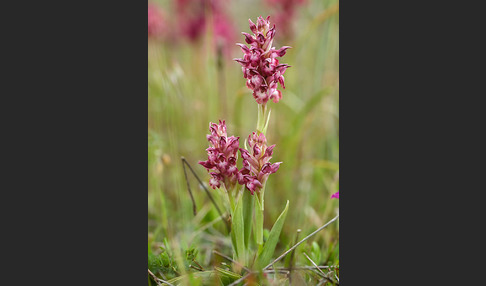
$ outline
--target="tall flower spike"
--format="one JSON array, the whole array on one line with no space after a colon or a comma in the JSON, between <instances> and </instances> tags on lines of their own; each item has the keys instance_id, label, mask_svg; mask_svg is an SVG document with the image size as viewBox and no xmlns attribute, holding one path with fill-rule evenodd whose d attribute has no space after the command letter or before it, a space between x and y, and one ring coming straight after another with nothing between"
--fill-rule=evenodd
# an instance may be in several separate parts
<instances>
[{"instance_id":1,"label":"tall flower spike","mask_svg":"<svg viewBox=\"0 0 486 286\"><path fill-rule=\"evenodd\" d=\"M208 161L199 161L199 164L205 167L212 177L209 182L212 189L220 188L222 183L227 190L231 190L236 185L238 169L236 164L238 155L239 141L239 137L227 137L226 126L225 121L219 120L219 124L214 123L210 123L209 130L211 134L207 135L207 139L211 146L205 150L208 152Z\"/></svg>"},{"instance_id":2,"label":"tall flower spike","mask_svg":"<svg viewBox=\"0 0 486 286\"><path fill-rule=\"evenodd\" d=\"M268 178L269 175L276 172L282 162L278 162L273 164L269 162L272 156L275 145L267 147L265 135L262 133L258 134L254 132L248 137L249 151L239 148L243 161L243 167L237 175L238 177L238 184L245 185L252 195L256 192L260 191Z\"/></svg>"},{"instance_id":3,"label":"tall flower spike","mask_svg":"<svg viewBox=\"0 0 486 286\"><path fill-rule=\"evenodd\" d=\"M277 103L282 97L281 91L277 89L279 84L285 89L283 73L284 74L289 65L285 64L280 64L277 58L285 55L287 49L292 47L285 46L277 50L272 46L275 35L275 25L270 28L269 16L265 19L259 16L256 24L249 19L249 26L254 35L243 32L246 43L250 45L249 47L243 44L238 43L244 54L243 58L233 59L241 64L244 76L247 80L246 86L253 91L253 96L258 104L265 104L271 99Z\"/></svg>"}]
</instances>

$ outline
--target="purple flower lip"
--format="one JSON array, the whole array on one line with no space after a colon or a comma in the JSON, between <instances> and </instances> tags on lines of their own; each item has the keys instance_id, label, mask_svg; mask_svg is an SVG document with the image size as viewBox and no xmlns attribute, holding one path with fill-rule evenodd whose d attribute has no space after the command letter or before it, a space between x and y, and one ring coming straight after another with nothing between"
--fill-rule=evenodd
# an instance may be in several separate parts
<instances>
[{"instance_id":1,"label":"purple flower lip","mask_svg":"<svg viewBox=\"0 0 486 286\"><path fill-rule=\"evenodd\" d=\"M331 195L331 198L335 198L339 199L339 191Z\"/></svg>"},{"instance_id":2,"label":"purple flower lip","mask_svg":"<svg viewBox=\"0 0 486 286\"><path fill-rule=\"evenodd\" d=\"M284 78L283 74L290 65L284 64L280 64L277 58L285 55L287 50L292 47L284 46L277 50L272 45L275 34L275 25L270 29L269 15L265 20L260 16L257 20L257 24L253 23L249 18L250 29L254 35L244 32L241 33L245 36L245 41L250 47L240 43L236 43L240 47L244 54L243 58L235 58L234 60L241 64L244 76L247 80L247 87L253 91L253 96L258 104L265 104L271 99L276 103L282 98L282 94L278 87L279 83L285 90Z\"/></svg>"}]
</instances>

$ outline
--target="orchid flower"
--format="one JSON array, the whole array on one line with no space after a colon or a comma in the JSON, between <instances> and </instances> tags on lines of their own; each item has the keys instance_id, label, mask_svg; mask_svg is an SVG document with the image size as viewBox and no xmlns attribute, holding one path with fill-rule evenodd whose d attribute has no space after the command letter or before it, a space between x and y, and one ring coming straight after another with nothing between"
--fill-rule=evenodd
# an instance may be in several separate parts
<instances>
[{"instance_id":1,"label":"orchid flower","mask_svg":"<svg viewBox=\"0 0 486 286\"><path fill-rule=\"evenodd\" d=\"M253 35L243 32L246 43L250 45L249 47L243 44L238 43L244 54L243 58L233 59L241 64L244 76L247 80L246 86L253 91L253 96L258 104L264 105L271 99L277 103L282 97L282 92L277 89L279 84L285 89L284 78L283 74L290 65L284 64L280 64L277 58L284 56L289 46L285 46L277 50L272 46L275 33L275 25L270 29L269 15L265 20L260 16L255 25L249 18L250 29L253 33Z\"/></svg>"},{"instance_id":2,"label":"orchid flower","mask_svg":"<svg viewBox=\"0 0 486 286\"><path fill-rule=\"evenodd\" d=\"M209 128L211 134L207 134L207 139L210 143L210 147L206 149L208 156L208 161L199 161L199 163L207 169L211 176L210 183L211 188L215 189L220 188L222 183L227 190L232 190L236 184L237 180L238 169L236 164L238 156L239 138L234 136L228 137L227 134L225 121L219 120L219 124L214 123L210 123Z\"/></svg>"},{"instance_id":3,"label":"orchid flower","mask_svg":"<svg viewBox=\"0 0 486 286\"><path fill-rule=\"evenodd\" d=\"M252 195L256 192L260 191L268 178L269 175L276 172L282 162L278 162L273 164L270 163L275 145L267 147L265 135L261 132L258 136L254 131L248 138L249 147L250 151L240 148L240 152L243 159L243 167L237 175L238 183L245 186L250 191Z\"/></svg>"}]
</instances>

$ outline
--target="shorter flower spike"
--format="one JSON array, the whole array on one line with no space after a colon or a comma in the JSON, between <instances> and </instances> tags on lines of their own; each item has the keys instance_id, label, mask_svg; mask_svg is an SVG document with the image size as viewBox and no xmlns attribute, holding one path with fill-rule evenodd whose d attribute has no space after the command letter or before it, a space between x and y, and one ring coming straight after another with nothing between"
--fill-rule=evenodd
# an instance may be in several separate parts
<instances>
[{"instance_id":1,"label":"shorter flower spike","mask_svg":"<svg viewBox=\"0 0 486 286\"><path fill-rule=\"evenodd\" d=\"M282 162L278 162L273 164L269 162L272 157L274 145L267 147L265 135L262 133L258 134L254 132L248 137L249 151L241 148L239 148L243 161L243 167L237 175L238 184L245 185L252 195L256 192L259 192L267 180L269 175L276 172Z\"/></svg>"},{"instance_id":2,"label":"shorter flower spike","mask_svg":"<svg viewBox=\"0 0 486 286\"><path fill-rule=\"evenodd\" d=\"M238 169L236 164L238 156L239 141L239 137L227 137L226 126L225 121L219 120L219 124L214 123L210 123L209 130L211 134L207 135L207 139L210 143L210 147L206 149L208 156L208 161L199 161L199 164L206 168L211 176L209 183L212 189L220 188L223 183L227 190L233 189L237 181Z\"/></svg>"}]
</instances>

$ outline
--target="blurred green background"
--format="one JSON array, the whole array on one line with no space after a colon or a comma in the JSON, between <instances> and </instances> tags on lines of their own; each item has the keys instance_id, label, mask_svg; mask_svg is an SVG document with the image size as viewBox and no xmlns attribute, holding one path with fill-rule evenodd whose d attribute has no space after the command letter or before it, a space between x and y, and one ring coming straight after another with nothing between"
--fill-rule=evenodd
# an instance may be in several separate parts
<instances>
[{"instance_id":1,"label":"blurred green background","mask_svg":"<svg viewBox=\"0 0 486 286\"><path fill-rule=\"evenodd\" d=\"M206 159L208 124L223 119L227 121L228 136L240 136L241 144L256 127L257 105L245 83L240 65L231 59L243 57L235 42L245 43L241 32L251 33L247 23L249 18L256 22L257 17L270 15L270 22L283 16L279 1L250 0L223 1L221 8L234 30L234 43L229 35L226 42L217 39L216 27L206 23L196 39L185 36L182 29L185 20L179 4L191 5L191 1L153 1L148 3L159 8L162 19L159 36L148 38L148 239L149 255L159 253L166 246L176 251L193 248L199 251L196 260L203 268L214 263L213 248L230 255L230 242L224 227L207 196L199 186L195 177L187 170L199 214L194 216L180 157L184 156L204 183L208 184L208 173L196 162ZM278 172L269 177L265 194L265 227L269 229L285 206L286 200L290 200L290 208L275 254L280 254L295 242L297 228L302 230L300 239L323 225L338 214L339 200L329 197L339 190L339 6L336 0L317 1L308 0L295 3L291 17L286 18L287 31L280 31L277 22L274 45L277 49L285 45L293 47L279 61L292 66L284 73L286 89L282 89L282 100L278 103L269 102L271 116L267 134L268 145L276 144L272 162L283 162ZM339 223L333 223L298 248L295 258L296 264L310 265L301 252L311 253L319 265L337 265L339 261ZM203 16L209 19L216 19L210 6L205 5ZM217 191L210 189L217 200Z\"/></svg>"}]
</instances>

